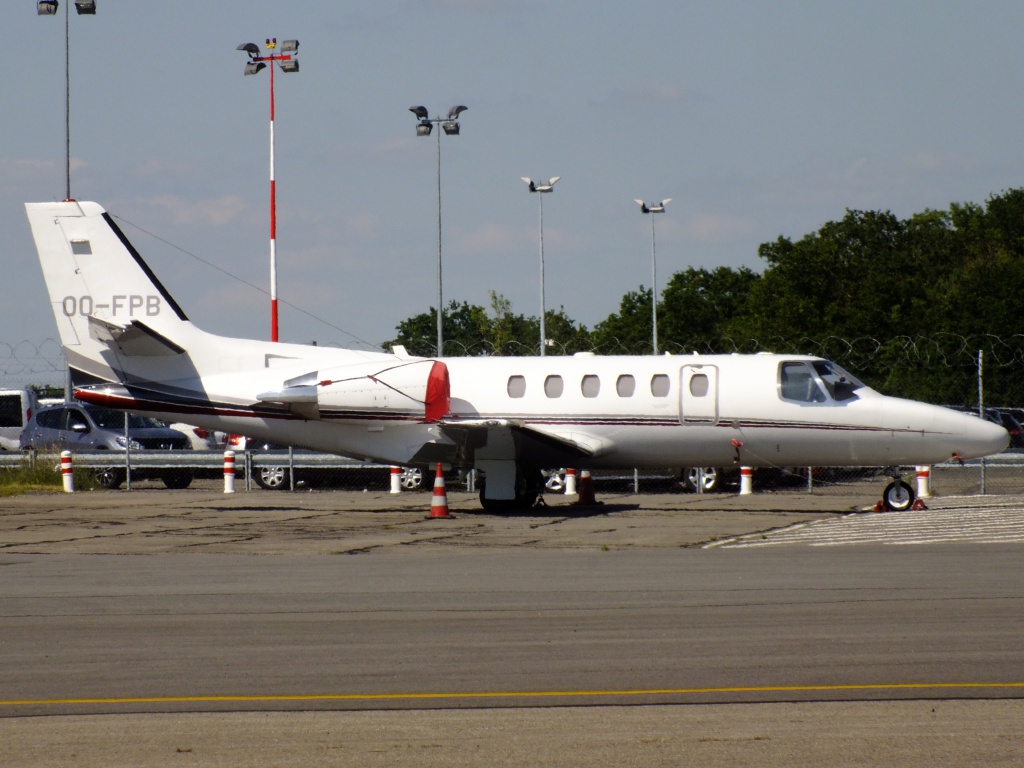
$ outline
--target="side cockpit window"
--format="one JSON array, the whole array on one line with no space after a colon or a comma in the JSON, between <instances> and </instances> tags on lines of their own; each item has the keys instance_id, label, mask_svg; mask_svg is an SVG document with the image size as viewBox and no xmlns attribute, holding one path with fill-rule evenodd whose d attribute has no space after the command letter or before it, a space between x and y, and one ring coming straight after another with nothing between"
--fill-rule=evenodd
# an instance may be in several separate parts
<instances>
[{"instance_id":1,"label":"side cockpit window","mask_svg":"<svg viewBox=\"0 0 1024 768\"><path fill-rule=\"evenodd\" d=\"M798 361L781 363L779 385L782 399L800 403L812 403L816 404L854 400L858 398L856 391L864 385L837 365L828 361L821 360L808 362Z\"/></svg>"},{"instance_id":2,"label":"side cockpit window","mask_svg":"<svg viewBox=\"0 0 1024 768\"><path fill-rule=\"evenodd\" d=\"M786 362L781 364L780 375L780 391L783 399L803 403L821 403L826 401L826 396L818 384L809 365L803 362Z\"/></svg>"}]
</instances>

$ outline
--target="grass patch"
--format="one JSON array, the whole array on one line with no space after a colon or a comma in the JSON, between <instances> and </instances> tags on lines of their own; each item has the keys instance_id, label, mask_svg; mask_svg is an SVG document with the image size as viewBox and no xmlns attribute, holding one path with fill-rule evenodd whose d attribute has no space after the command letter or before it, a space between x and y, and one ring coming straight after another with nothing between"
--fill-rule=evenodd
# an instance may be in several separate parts
<instances>
[{"instance_id":1,"label":"grass patch","mask_svg":"<svg viewBox=\"0 0 1024 768\"><path fill-rule=\"evenodd\" d=\"M39 455L34 464L27 457L18 465L0 468L0 497L14 496L35 491L48 491L57 492L63 490L63 482L59 467L59 457ZM75 469L75 490L89 490L96 487L93 472L88 469Z\"/></svg>"},{"instance_id":2,"label":"grass patch","mask_svg":"<svg viewBox=\"0 0 1024 768\"><path fill-rule=\"evenodd\" d=\"M62 489L62 482L61 475L50 462L42 460L37 461L34 468L27 459L18 466L0 468L0 496L12 496L36 490L46 490L55 491Z\"/></svg>"}]
</instances>

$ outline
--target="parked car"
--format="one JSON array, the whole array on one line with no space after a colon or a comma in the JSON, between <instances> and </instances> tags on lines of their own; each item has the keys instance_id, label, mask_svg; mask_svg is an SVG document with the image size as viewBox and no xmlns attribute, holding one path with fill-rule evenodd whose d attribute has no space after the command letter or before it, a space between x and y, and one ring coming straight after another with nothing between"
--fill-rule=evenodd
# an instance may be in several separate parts
<instances>
[{"instance_id":1,"label":"parked car","mask_svg":"<svg viewBox=\"0 0 1024 768\"><path fill-rule=\"evenodd\" d=\"M226 445L228 434L180 422L176 422L168 425L172 429L180 432L188 438L193 450L216 450L234 449Z\"/></svg>"},{"instance_id":2,"label":"parked car","mask_svg":"<svg viewBox=\"0 0 1024 768\"><path fill-rule=\"evenodd\" d=\"M350 485L367 485L368 481L383 488L390 485L390 470L377 466L366 466L363 462L349 461L342 457L301 449L293 449L293 455L295 463L308 465L294 467L296 486L315 487ZM288 452L287 446L238 435L228 435L226 448L241 453L248 450L257 455L253 465L253 478L260 487L269 490L289 490L292 486L288 463L267 462L260 454ZM400 477L400 483L403 490L410 491L418 490L423 486L424 472L420 467L402 467ZM308 466L310 457L330 459L322 465ZM458 472L448 474L451 479L457 478Z\"/></svg>"},{"instance_id":3,"label":"parked car","mask_svg":"<svg viewBox=\"0 0 1024 768\"><path fill-rule=\"evenodd\" d=\"M20 447L24 449L87 451L148 451L159 450L176 451L191 450L189 439L182 433L171 429L158 420L133 414L127 414L127 436L125 425L126 413L100 407L76 403L69 403L39 408L21 434ZM160 469L150 470L133 468L133 478L158 477L169 488L185 488L192 482L193 474L190 469ZM122 462L122 466L99 467L96 472L97 481L102 487L114 489L120 486L126 475Z\"/></svg>"}]
</instances>

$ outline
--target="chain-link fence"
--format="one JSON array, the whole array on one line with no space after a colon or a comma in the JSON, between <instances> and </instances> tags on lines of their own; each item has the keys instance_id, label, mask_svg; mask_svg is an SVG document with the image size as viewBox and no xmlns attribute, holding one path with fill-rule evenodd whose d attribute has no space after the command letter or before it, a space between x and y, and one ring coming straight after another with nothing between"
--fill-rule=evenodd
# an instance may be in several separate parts
<instances>
[{"instance_id":1,"label":"chain-link fence","mask_svg":"<svg viewBox=\"0 0 1024 768\"><path fill-rule=\"evenodd\" d=\"M931 487L937 494L1016 493L1024 491L1024 339L939 334L928 338L869 339L819 339L722 342L715 346L666 345L669 352L751 352L763 350L819 355L837 362L882 391L982 413L984 417L1003 424L1011 433L1011 447L998 456L961 465L949 462L931 469ZM307 490L330 488L385 491L391 488L391 468L308 452L274 449L239 451L238 466L244 489ZM180 485L187 474L193 487L212 487L221 481L225 436L218 436L221 442L171 458L150 459L142 452L112 461L110 455L81 456L82 476L91 475L99 487L155 484ZM601 470L594 473L595 487L613 492L738 493L740 485L740 467L721 467ZM753 479L754 492L801 492L875 497L886 482L886 468L775 467L755 469ZM66 366L59 342L49 338L42 342L0 343L0 389L34 389L43 396L60 400L65 388ZM400 487L406 491L431 491L432 475L424 478L422 469L404 468ZM565 488L564 468L552 468L545 476L548 492L559 493ZM473 490L473 477L453 473L448 481ZM463 349L454 342L446 342L447 351L488 354L486 349ZM916 478L915 467L902 467L902 477L913 485ZM3 463L18 464L23 458L8 454ZM629 349L600 349L600 353L626 353ZM889 386L876 384L868 376L889 382ZM58 465L55 455L41 459ZM163 466L146 464L162 460Z\"/></svg>"}]
</instances>

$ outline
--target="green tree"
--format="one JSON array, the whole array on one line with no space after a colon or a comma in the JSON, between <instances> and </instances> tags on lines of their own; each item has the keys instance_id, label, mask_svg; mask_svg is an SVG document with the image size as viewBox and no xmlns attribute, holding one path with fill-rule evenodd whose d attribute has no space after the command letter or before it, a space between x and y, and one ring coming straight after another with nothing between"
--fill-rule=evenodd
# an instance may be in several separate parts
<instances>
[{"instance_id":1,"label":"green tree","mask_svg":"<svg viewBox=\"0 0 1024 768\"><path fill-rule=\"evenodd\" d=\"M690 268L672 275L660 300L658 315L659 345L670 350L674 348L679 351L724 352L738 351L737 345L743 346L742 329L736 321L746 313L751 291L761 277L746 267L735 269L720 267L712 271Z\"/></svg>"},{"instance_id":2,"label":"green tree","mask_svg":"<svg viewBox=\"0 0 1024 768\"><path fill-rule=\"evenodd\" d=\"M593 347L602 354L650 354L652 349L651 301L652 291L640 285L638 290L628 292L621 298L619 314L612 314L595 326L592 335Z\"/></svg>"}]
</instances>

